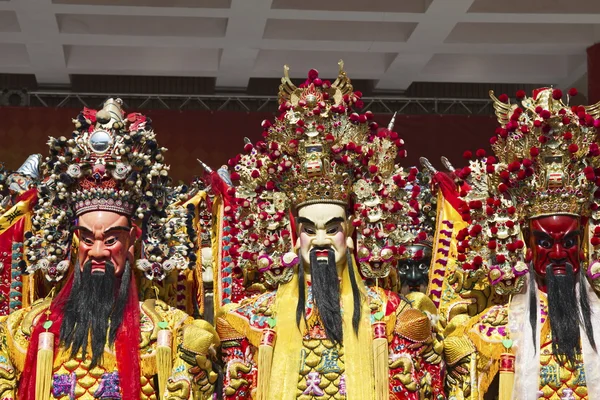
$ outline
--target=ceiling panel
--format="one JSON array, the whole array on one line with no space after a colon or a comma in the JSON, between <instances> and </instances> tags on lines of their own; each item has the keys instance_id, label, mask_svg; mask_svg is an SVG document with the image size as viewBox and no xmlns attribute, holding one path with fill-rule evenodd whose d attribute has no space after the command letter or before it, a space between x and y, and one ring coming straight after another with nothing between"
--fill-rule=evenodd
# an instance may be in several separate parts
<instances>
[{"instance_id":1,"label":"ceiling panel","mask_svg":"<svg viewBox=\"0 0 600 400\"><path fill-rule=\"evenodd\" d=\"M220 49L188 49L161 47L91 46L65 46L65 52L68 71L75 73L108 74L121 71L129 74L146 75L155 73L172 76L174 74L186 76L209 76L217 73L220 54Z\"/></svg>"},{"instance_id":2,"label":"ceiling panel","mask_svg":"<svg viewBox=\"0 0 600 400\"><path fill-rule=\"evenodd\" d=\"M268 19L263 37L267 39L317 40L352 41L375 41L398 42L406 42L418 23L386 22L337 21L280 20L278 19Z\"/></svg>"},{"instance_id":3,"label":"ceiling panel","mask_svg":"<svg viewBox=\"0 0 600 400\"><path fill-rule=\"evenodd\" d=\"M16 12L9 10L0 10L0 32L21 32L17 17Z\"/></svg>"},{"instance_id":4,"label":"ceiling panel","mask_svg":"<svg viewBox=\"0 0 600 400\"><path fill-rule=\"evenodd\" d=\"M386 0L372 0L368 1L360 0L304 0L300 1L296 0L273 0L272 5L272 9L295 9L299 10L344 11L391 12L416 13L424 13L432 0L398 0L394 1Z\"/></svg>"},{"instance_id":5,"label":"ceiling panel","mask_svg":"<svg viewBox=\"0 0 600 400\"><path fill-rule=\"evenodd\" d=\"M193 37L224 37L227 25L227 18L181 17L166 17L140 16L134 17L114 15L92 15L58 14L56 17L60 33L79 34L90 34L148 36L170 36Z\"/></svg>"},{"instance_id":6,"label":"ceiling panel","mask_svg":"<svg viewBox=\"0 0 600 400\"><path fill-rule=\"evenodd\" d=\"M594 0L504 0L500 1L496 0L475 0L468 11L470 13L510 13L555 14L577 14L600 13L600 1Z\"/></svg>"},{"instance_id":7,"label":"ceiling panel","mask_svg":"<svg viewBox=\"0 0 600 400\"><path fill-rule=\"evenodd\" d=\"M0 67L22 67L29 66L29 58L26 46L22 44L0 43ZM13 70L7 71L8 72L14 72Z\"/></svg>"},{"instance_id":8,"label":"ceiling panel","mask_svg":"<svg viewBox=\"0 0 600 400\"><path fill-rule=\"evenodd\" d=\"M521 23L458 23L446 39L445 43L493 43L497 44L550 43L568 43L585 44L589 43L589 38L593 37L595 30L599 29L600 25L586 24L568 24L546 23L531 24Z\"/></svg>"},{"instance_id":9,"label":"ceiling panel","mask_svg":"<svg viewBox=\"0 0 600 400\"><path fill-rule=\"evenodd\" d=\"M52 0L52 3L57 4L90 5L126 6L151 7L178 7L201 8L229 8L231 4L231 0Z\"/></svg>"}]
</instances>

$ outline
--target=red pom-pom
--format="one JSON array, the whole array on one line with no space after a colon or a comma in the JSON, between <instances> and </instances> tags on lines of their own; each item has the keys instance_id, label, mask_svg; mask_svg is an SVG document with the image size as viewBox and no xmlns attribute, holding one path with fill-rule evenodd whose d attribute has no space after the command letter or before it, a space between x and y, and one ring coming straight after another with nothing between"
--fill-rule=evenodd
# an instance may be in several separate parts
<instances>
[{"instance_id":1,"label":"red pom-pom","mask_svg":"<svg viewBox=\"0 0 600 400\"><path fill-rule=\"evenodd\" d=\"M544 119L547 119L551 117L551 114L549 110L545 110L545 109L540 112L540 116Z\"/></svg>"},{"instance_id":2,"label":"red pom-pom","mask_svg":"<svg viewBox=\"0 0 600 400\"><path fill-rule=\"evenodd\" d=\"M500 94L502 95L498 96L498 100L504 103L508 103L509 97L505 94Z\"/></svg>"},{"instance_id":3,"label":"red pom-pom","mask_svg":"<svg viewBox=\"0 0 600 400\"><path fill-rule=\"evenodd\" d=\"M576 88L572 87L574 88L570 88L568 92L569 96L573 97L576 96L577 96L578 92Z\"/></svg>"},{"instance_id":4,"label":"red pom-pom","mask_svg":"<svg viewBox=\"0 0 600 400\"><path fill-rule=\"evenodd\" d=\"M596 237L592 237L590 241L593 246L597 246L600 245L600 238Z\"/></svg>"},{"instance_id":5,"label":"red pom-pom","mask_svg":"<svg viewBox=\"0 0 600 400\"><path fill-rule=\"evenodd\" d=\"M507 212L509 215L513 215L516 211L516 208L514 206L510 206L507 210Z\"/></svg>"},{"instance_id":6,"label":"red pom-pom","mask_svg":"<svg viewBox=\"0 0 600 400\"><path fill-rule=\"evenodd\" d=\"M311 82L319 77L319 74L317 70L315 69L311 69L308 73L308 78Z\"/></svg>"},{"instance_id":7,"label":"red pom-pom","mask_svg":"<svg viewBox=\"0 0 600 400\"><path fill-rule=\"evenodd\" d=\"M267 183L266 181L265 188L268 190L274 190L275 188L275 183L272 181L268 181Z\"/></svg>"},{"instance_id":8,"label":"red pom-pom","mask_svg":"<svg viewBox=\"0 0 600 400\"><path fill-rule=\"evenodd\" d=\"M568 148L569 152L574 153L578 151L578 149L579 149L577 144L574 143L570 145L569 146Z\"/></svg>"},{"instance_id":9,"label":"red pom-pom","mask_svg":"<svg viewBox=\"0 0 600 400\"><path fill-rule=\"evenodd\" d=\"M463 158L468 159L466 160L470 160L472 157L472 152L468 150L463 153Z\"/></svg>"},{"instance_id":10,"label":"red pom-pom","mask_svg":"<svg viewBox=\"0 0 600 400\"><path fill-rule=\"evenodd\" d=\"M480 256L475 256L473 259L473 265L477 266L475 267L480 267L483 263L483 258Z\"/></svg>"},{"instance_id":11,"label":"red pom-pom","mask_svg":"<svg viewBox=\"0 0 600 400\"><path fill-rule=\"evenodd\" d=\"M501 183L498 188L498 190L502 193L503 193L507 192L508 188L507 184Z\"/></svg>"},{"instance_id":12,"label":"red pom-pom","mask_svg":"<svg viewBox=\"0 0 600 400\"><path fill-rule=\"evenodd\" d=\"M499 253L496 257L496 261L500 264L504 263L506 261L506 257L504 255L500 254Z\"/></svg>"},{"instance_id":13,"label":"red pom-pom","mask_svg":"<svg viewBox=\"0 0 600 400\"><path fill-rule=\"evenodd\" d=\"M375 174L378 170L378 167L376 165L373 165L369 166L369 171L371 174Z\"/></svg>"},{"instance_id":14,"label":"red pom-pom","mask_svg":"<svg viewBox=\"0 0 600 400\"><path fill-rule=\"evenodd\" d=\"M476 151L476 155L478 158L482 158L486 156L486 151L483 149L479 149Z\"/></svg>"},{"instance_id":15,"label":"red pom-pom","mask_svg":"<svg viewBox=\"0 0 600 400\"><path fill-rule=\"evenodd\" d=\"M539 149L536 147L531 147L530 150L530 155L533 157L537 157L539 154Z\"/></svg>"},{"instance_id":16,"label":"red pom-pom","mask_svg":"<svg viewBox=\"0 0 600 400\"><path fill-rule=\"evenodd\" d=\"M525 98L526 94L524 90L518 90L516 93L516 98L520 100L524 98Z\"/></svg>"},{"instance_id":17,"label":"red pom-pom","mask_svg":"<svg viewBox=\"0 0 600 400\"><path fill-rule=\"evenodd\" d=\"M553 99L557 100L561 99L563 95L562 90L558 89L554 89L552 93L552 95Z\"/></svg>"},{"instance_id":18,"label":"red pom-pom","mask_svg":"<svg viewBox=\"0 0 600 400\"><path fill-rule=\"evenodd\" d=\"M572 138L573 137L571 132L565 132L563 135L564 140L571 140Z\"/></svg>"},{"instance_id":19,"label":"red pom-pom","mask_svg":"<svg viewBox=\"0 0 600 400\"><path fill-rule=\"evenodd\" d=\"M465 263L462 265L462 269L466 271L471 271L476 269L476 268L473 264L469 263Z\"/></svg>"},{"instance_id":20,"label":"red pom-pom","mask_svg":"<svg viewBox=\"0 0 600 400\"><path fill-rule=\"evenodd\" d=\"M254 169L251 173L251 177L255 179L259 177L260 176L260 172L258 170Z\"/></svg>"},{"instance_id":21,"label":"red pom-pom","mask_svg":"<svg viewBox=\"0 0 600 400\"><path fill-rule=\"evenodd\" d=\"M482 202L479 200L474 200L469 202L469 208L474 209L481 209L482 207Z\"/></svg>"},{"instance_id":22,"label":"red pom-pom","mask_svg":"<svg viewBox=\"0 0 600 400\"><path fill-rule=\"evenodd\" d=\"M496 249L497 245L496 241L494 240L490 240L488 243L487 247L492 250Z\"/></svg>"}]
</instances>

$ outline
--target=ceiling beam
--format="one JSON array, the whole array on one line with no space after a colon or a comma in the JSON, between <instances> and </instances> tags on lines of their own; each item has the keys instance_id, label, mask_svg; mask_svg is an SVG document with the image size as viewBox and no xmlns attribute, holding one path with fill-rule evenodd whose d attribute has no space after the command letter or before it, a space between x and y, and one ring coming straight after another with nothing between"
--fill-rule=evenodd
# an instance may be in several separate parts
<instances>
[{"instance_id":1,"label":"ceiling beam","mask_svg":"<svg viewBox=\"0 0 600 400\"><path fill-rule=\"evenodd\" d=\"M30 61L30 68L36 76L37 81L39 85L67 85L71 82L66 68L65 55L59 36L59 30L55 15L52 9L52 0L20 0L14 2L14 7L22 33L22 37L27 49Z\"/></svg>"},{"instance_id":2,"label":"ceiling beam","mask_svg":"<svg viewBox=\"0 0 600 400\"><path fill-rule=\"evenodd\" d=\"M433 0L425 13L425 17L417 26L407 41L407 45L420 50L406 53L402 52L397 55L379 81L376 87L380 89L400 91L407 89L413 81L417 80L420 73L434 55L433 48L442 44L475 0Z\"/></svg>"},{"instance_id":3,"label":"ceiling beam","mask_svg":"<svg viewBox=\"0 0 600 400\"><path fill-rule=\"evenodd\" d=\"M227 27L225 40L229 45L223 49L220 59L219 70L217 77L216 86L223 88L246 88L253 71L254 65L259 53L260 45L265 29L272 0L257 0L253 1L243 0L232 0L229 19Z\"/></svg>"}]
</instances>

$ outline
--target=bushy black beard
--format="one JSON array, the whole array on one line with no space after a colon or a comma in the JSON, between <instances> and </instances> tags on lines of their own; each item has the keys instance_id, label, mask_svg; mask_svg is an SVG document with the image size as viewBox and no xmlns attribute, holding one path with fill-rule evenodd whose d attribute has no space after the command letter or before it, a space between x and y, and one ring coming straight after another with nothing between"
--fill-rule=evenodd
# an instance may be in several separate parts
<instances>
[{"instance_id":1,"label":"bushy black beard","mask_svg":"<svg viewBox=\"0 0 600 400\"><path fill-rule=\"evenodd\" d=\"M318 312L326 334L328 339L337 344L342 344L343 340L343 328L341 312L340 295L340 286L335 259L335 253L332 248L315 248L310 251L310 269L312 285L311 289L314 301L314 307ZM348 266L354 301L353 326L356 335L357 334L361 313L360 294L349 254L348 255ZM304 272L302 266L299 269L299 296L296 313L296 320L299 328L302 317L305 317L305 295ZM318 260L315 252L320 250L328 250L328 257L327 261Z\"/></svg>"},{"instance_id":2,"label":"bushy black beard","mask_svg":"<svg viewBox=\"0 0 600 400\"><path fill-rule=\"evenodd\" d=\"M71 292L65 305L63 319L60 331L60 342L63 347L71 350L71 358L75 358L81 349L83 360L87 357L88 337L92 338L91 343L92 356L90 368L97 366L102 358L107 341L111 348L114 344L118 330L123 320L123 314L129 293L129 285L131 278L131 270L129 261L126 262L125 269L121 278L121 283L116 293L117 278L115 276L115 266L111 261L106 261L104 274L91 274L92 264L89 260L84 266L83 271L80 271L79 266L75 266L75 274Z\"/></svg>"},{"instance_id":3,"label":"bushy black beard","mask_svg":"<svg viewBox=\"0 0 600 400\"><path fill-rule=\"evenodd\" d=\"M571 264L566 264L566 275L555 275L553 270L554 264L546 266L546 278L548 305L548 315L552 337L552 350L554 355L561 363L574 365L577 358L581 353L580 334L580 326L583 325L587 337L593 349L596 350L591 319L591 311L588 296L584 288L580 286L580 295L578 300L576 293L576 277ZM535 344L537 318L535 297L532 301L530 315L535 316L529 320L532 326ZM579 279L586 279L582 272Z\"/></svg>"}]
</instances>

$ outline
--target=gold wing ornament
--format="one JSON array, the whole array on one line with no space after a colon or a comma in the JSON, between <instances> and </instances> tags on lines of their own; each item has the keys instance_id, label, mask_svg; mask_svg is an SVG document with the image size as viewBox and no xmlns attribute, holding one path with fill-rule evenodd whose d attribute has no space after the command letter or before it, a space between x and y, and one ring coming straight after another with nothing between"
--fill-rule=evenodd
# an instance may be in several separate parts
<instances>
[{"instance_id":1,"label":"gold wing ornament","mask_svg":"<svg viewBox=\"0 0 600 400\"><path fill-rule=\"evenodd\" d=\"M589 106L584 106L586 113L590 115L595 119L596 119L600 118L600 102L598 102L594 104Z\"/></svg>"},{"instance_id":2,"label":"gold wing ornament","mask_svg":"<svg viewBox=\"0 0 600 400\"><path fill-rule=\"evenodd\" d=\"M489 93L490 98L493 100L493 106L498 121L501 125L505 125L509 122L511 113L517 108L517 105L503 102L496 97L493 90L490 90Z\"/></svg>"}]
</instances>

